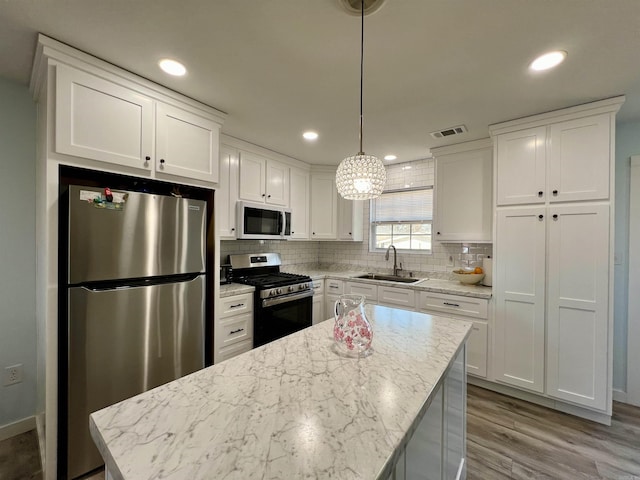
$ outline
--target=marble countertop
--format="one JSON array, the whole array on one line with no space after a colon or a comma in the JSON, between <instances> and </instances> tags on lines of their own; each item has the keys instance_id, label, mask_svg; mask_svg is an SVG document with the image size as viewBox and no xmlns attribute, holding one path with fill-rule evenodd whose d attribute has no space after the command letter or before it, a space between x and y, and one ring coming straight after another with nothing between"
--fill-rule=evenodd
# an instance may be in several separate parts
<instances>
[{"instance_id":1,"label":"marble countertop","mask_svg":"<svg viewBox=\"0 0 640 480\"><path fill-rule=\"evenodd\" d=\"M235 283L229 283L231 284L220 285L220 296L221 298L247 293L254 292L255 288L256 287L248 285Z\"/></svg>"},{"instance_id":2,"label":"marble countertop","mask_svg":"<svg viewBox=\"0 0 640 480\"><path fill-rule=\"evenodd\" d=\"M467 285L457 281L432 278L425 278L421 279L417 282L411 284L388 281L356 278L369 272L361 271L343 271L321 270L304 270L299 272L310 276L313 280L327 279L354 280L359 282L413 289L417 291L425 291L487 299L492 298L492 288L481 285ZM287 271L286 265L282 270Z\"/></svg>"},{"instance_id":3,"label":"marble countertop","mask_svg":"<svg viewBox=\"0 0 640 480\"><path fill-rule=\"evenodd\" d=\"M366 312L373 325L373 354L365 358L355 359L340 356L333 350L332 321L326 321L216 365L207 368L94 413L90 416L90 431L114 480L173 479L273 479L296 478L335 479L367 479L386 478L413 431L431 402L431 398L470 331L471 322L370 305Z\"/></svg>"}]
</instances>

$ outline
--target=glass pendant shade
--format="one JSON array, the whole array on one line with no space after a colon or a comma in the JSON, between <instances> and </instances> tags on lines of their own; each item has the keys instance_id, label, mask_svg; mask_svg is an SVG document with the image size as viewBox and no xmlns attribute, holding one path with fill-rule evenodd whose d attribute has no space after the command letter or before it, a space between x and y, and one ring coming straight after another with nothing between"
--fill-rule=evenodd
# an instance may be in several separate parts
<instances>
[{"instance_id":1,"label":"glass pendant shade","mask_svg":"<svg viewBox=\"0 0 640 480\"><path fill-rule=\"evenodd\" d=\"M381 194L384 188L386 180L386 171L381 160L372 155L367 155L363 153L345 158L339 165L336 174L336 184L339 194L344 198L350 200L364 200L376 198Z\"/></svg>"}]
</instances>

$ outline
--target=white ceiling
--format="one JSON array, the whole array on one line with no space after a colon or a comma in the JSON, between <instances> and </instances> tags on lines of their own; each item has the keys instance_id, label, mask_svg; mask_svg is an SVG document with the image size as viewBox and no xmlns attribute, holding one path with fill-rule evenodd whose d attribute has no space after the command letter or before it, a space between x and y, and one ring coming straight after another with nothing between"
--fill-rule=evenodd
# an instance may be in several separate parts
<instances>
[{"instance_id":1,"label":"white ceiling","mask_svg":"<svg viewBox=\"0 0 640 480\"><path fill-rule=\"evenodd\" d=\"M38 31L226 112L225 133L311 163L334 164L358 151L359 70L360 17L347 14L335 0L0 0L0 76L28 83ZM429 156L429 148L487 137L489 124L623 94L628 96L617 121L640 120L640 0L387 0L381 9L365 18L364 151L379 156L394 152L400 162ZM536 55L554 48L568 51L567 61L555 70L532 75L526 68ZM183 61L189 72L184 78L169 78L157 68L158 59L169 56ZM469 133L435 141L428 132L461 124L466 125ZM311 145L300 136L306 128L318 131L321 137Z\"/></svg>"}]
</instances>

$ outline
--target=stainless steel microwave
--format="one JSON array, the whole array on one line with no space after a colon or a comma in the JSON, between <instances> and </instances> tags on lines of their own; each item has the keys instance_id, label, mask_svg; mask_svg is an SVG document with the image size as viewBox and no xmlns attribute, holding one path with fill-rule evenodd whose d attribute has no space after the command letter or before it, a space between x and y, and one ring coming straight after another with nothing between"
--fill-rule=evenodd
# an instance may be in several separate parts
<instances>
[{"instance_id":1,"label":"stainless steel microwave","mask_svg":"<svg viewBox=\"0 0 640 480\"><path fill-rule=\"evenodd\" d=\"M285 240L291 237L291 210L287 208L239 201L237 204L237 239L280 239Z\"/></svg>"}]
</instances>

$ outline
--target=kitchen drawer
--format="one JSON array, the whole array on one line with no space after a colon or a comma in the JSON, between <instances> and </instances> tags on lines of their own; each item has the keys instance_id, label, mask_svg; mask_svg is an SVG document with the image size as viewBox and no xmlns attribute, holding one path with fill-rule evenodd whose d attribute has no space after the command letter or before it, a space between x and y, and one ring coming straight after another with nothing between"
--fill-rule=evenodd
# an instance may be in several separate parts
<instances>
[{"instance_id":1,"label":"kitchen drawer","mask_svg":"<svg viewBox=\"0 0 640 480\"><path fill-rule=\"evenodd\" d=\"M224 319L219 322L219 327L217 330L218 335L220 336L218 345L223 348L235 343L245 340L249 340L253 338L253 313L249 312L244 314L231 316Z\"/></svg>"},{"instance_id":2,"label":"kitchen drawer","mask_svg":"<svg viewBox=\"0 0 640 480\"><path fill-rule=\"evenodd\" d=\"M396 307L401 307L407 309L415 309L415 291L411 289L382 286L378 286L378 304Z\"/></svg>"},{"instance_id":3,"label":"kitchen drawer","mask_svg":"<svg viewBox=\"0 0 640 480\"><path fill-rule=\"evenodd\" d=\"M322 295L324 294L325 286L325 280L313 280L312 284L313 288L314 296L318 295Z\"/></svg>"},{"instance_id":4,"label":"kitchen drawer","mask_svg":"<svg viewBox=\"0 0 640 480\"><path fill-rule=\"evenodd\" d=\"M328 279L324 281L327 294L332 294L339 295L344 293L344 281L340 280Z\"/></svg>"},{"instance_id":5,"label":"kitchen drawer","mask_svg":"<svg viewBox=\"0 0 640 480\"><path fill-rule=\"evenodd\" d=\"M253 293L244 294L221 298L220 301L220 319L236 315L253 312Z\"/></svg>"},{"instance_id":6,"label":"kitchen drawer","mask_svg":"<svg viewBox=\"0 0 640 480\"><path fill-rule=\"evenodd\" d=\"M488 313L488 300L478 298L454 295L442 294L427 292L420 292L419 299L419 310L424 311L453 314L483 319L487 319Z\"/></svg>"},{"instance_id":7,"label":"kitchen drawer","mask_svg":"<svg viewBox=\"0 0 640 480\"><path fill-rule=\"evenodd\" d=\"M467 342L467 373L482 377L486 377L487 371L487 350L488 328L488 324L483 322L475 322L474 320L471 333Z\"/></svg>"},{"instance_id":8,"label":"kitchen drawer","mask_svg":"<svg viewBox=\"0 0 640 480\"><path fill-rule=\"evenodd\" d=\"M241 342L233 344L227 347L220 349L218 353L218 360L216 364L228 359L232 358L236 356L249 351L253 349L253 340L246 340Z\"/></svg>"},{"instance_id":9,"label":"kitchen drawer","mask_svg":"<svg viewBox=\"0 0 640 480\"><path fill-rule=\"evenodd\" d=\"M351 282L346 282L346 294L354 294L363 295L368 302L366 303L376 303L378 298L378 286L374 284L367 283Z\"/></svg>"}]
</instances>

